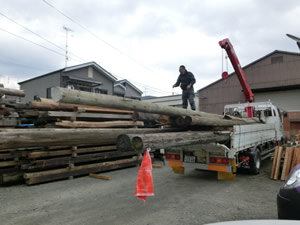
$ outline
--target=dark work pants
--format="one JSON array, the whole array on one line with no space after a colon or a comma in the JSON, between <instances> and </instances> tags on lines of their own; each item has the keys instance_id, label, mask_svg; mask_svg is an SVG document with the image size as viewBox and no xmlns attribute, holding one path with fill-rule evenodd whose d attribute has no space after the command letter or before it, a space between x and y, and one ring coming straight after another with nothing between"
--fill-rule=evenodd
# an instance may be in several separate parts
<instances>
[{"instance_id":1,"label":"dark work pants","mask_svg":"<svg viewBox=\"0 0 300 225\"><path fill-rule=\"evenodd\" d=\"M182 93L182 107L185 109L187 109L188 104L188 100L190 104L192 110L195 110L196 109L195 104L194 97L195 97L194 93L194 89L192 88L191 88L187 90L183 90Z\"/></svg>"}]
</instances>

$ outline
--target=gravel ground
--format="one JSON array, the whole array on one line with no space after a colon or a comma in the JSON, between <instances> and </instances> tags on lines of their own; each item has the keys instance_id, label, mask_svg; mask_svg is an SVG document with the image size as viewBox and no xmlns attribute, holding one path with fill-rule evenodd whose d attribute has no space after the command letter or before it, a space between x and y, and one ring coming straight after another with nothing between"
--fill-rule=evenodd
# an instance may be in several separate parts
<instances>
[{"instance_id":1,"label":"gravel ground","mask_svg":"<svg viewBox=\"0 0 300 225\"><path fill-rule=\"evenodd\" d=\"M145 204L134 196L138 167L109 172L104 174L112 177L111 181L100 180L88 177L84 177L71 180L67 180L32 186L21 185L0 188L0 224L8 225L12 224L33 225L41 224L66 225L102 224L119 225L150 225L155 224L159 225L170 224L174 225L191 224L202 224L222 221L252 219L277 219L276 196L282 182L269 179L271 163L269 160L262 165L262 171L259 175L253 176L242 174L238 174L236 181L217 181L215 172L208 172L189 170L183 175L174 174L168 166L153 169L155 196L149 197Z\"/></svg>"}]
</instances>

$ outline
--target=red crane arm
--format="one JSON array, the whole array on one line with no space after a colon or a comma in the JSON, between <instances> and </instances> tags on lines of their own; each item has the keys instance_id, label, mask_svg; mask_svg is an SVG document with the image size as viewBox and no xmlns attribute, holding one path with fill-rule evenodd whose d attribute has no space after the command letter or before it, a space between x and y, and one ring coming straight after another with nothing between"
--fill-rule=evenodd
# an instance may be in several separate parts
<instances>
[{"instance_id":1,"label":"red crane arm","mask_svg":"<svg viewBox=\"0 0 300 225\"><path fill-rule=\"evenodd\" d=\"M226 50L228 56L237 75L241 85L242 86L245 99L248 102L253 102L254 100L254 95L250 87L247 83L247 80L243 70L236 55L233 47L228 38L223 40L219 41L219 45Z\"/></svg>"}]
</instances>

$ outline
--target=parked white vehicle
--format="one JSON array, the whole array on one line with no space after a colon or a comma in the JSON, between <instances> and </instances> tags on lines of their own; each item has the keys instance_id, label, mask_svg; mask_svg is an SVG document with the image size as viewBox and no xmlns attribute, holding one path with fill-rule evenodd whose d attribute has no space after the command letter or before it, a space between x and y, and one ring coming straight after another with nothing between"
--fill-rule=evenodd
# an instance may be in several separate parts
<instances>
[{"instance_id":1,"label":"parked white vehicle","mask_svg":"<svg viewBox=\"0 0 300 225\"><path fill-rule=\"evenodd\" d=\"M247 125L235 125L228 131L217 131L224 133L230 133L227 143L212 143L203 145L180 147L165 150L165 155L169 165L174 167L174 171L182 171L182 169L187 167L197 169L224 172L236 172L236 168L243 168L249 170L250 173L255 174L259 173L261 162L263 159L268 158L273 151L276 145L283 140L283 131L281 115L279 109L270 102L262 102L258 103L250 103L226 105L224 109L224 116L228 115L232 115L240 117L247 117L247 112L246 107L252 106L254 110L254 117L258 118L261 122L261 123Z\"/></svg>"}]
</instances>

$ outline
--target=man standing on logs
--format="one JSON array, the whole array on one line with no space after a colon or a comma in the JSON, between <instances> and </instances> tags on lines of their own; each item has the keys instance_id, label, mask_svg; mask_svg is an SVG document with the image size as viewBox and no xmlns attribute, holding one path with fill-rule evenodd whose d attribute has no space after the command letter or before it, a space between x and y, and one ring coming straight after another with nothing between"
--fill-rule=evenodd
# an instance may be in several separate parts
<instances>
[{"instance_id":1,"label":"man standing on logs","mask_svg":"<svg viewBox=\"0 0 300 225\"><path fill-rule=\"evenodd\" d=\"M182 107L187 110L188 102L189 101L192 111L196 109L195 105L194 96L195 98L193 85L194 85L196 81L193 74L190 72L186 70L184 65L181 65L179 68L180 75L179 76L176 83L172 86L174 87L172 88L180 86L182 90Z\"/></svg>"}]
</instances>

